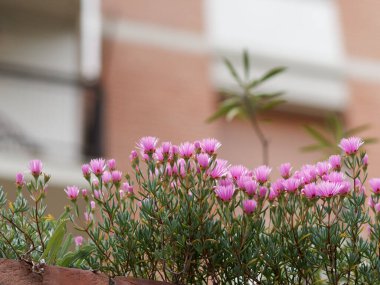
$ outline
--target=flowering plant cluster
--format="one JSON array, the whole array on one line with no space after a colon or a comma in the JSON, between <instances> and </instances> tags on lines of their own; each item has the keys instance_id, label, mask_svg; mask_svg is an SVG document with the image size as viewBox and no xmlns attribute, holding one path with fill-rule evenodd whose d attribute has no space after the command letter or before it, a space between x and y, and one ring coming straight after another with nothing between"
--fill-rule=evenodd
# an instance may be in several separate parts
<instances>
[{"instance_id":1,"label":"flowering plant cluster","mask_svg":"<svg viewBox=\"0 0 380 285\"><path fill-rule=\"evenodd\" d=\"M251 170L241 165L232 165L216 156L221 143L214 139L207 139L175 145L165 142L158 146L158 138L144 137L139 142L137 151L132 151L130 158L134 176L124 175L117 169L115 160L94 159L82 166L83 175L89 185L84 190L72 185L65 189L68 199L72 202L71 213L66 212L54 225L63 224L68 215L81 235L74 238L76 251L55 252L53 262L67 266L72 266L105 272L110 276L131 276L168 281L178 284L380 284L380 178L369 179L371 190L366 192L364 185L367 179L368 156L360 149L363 143L360 138L353 137L342 140L339 145L343 154L332 155L328 160L304 166L295 171L289 163L281 164L278 179L270 179L274 174L269 166L263 165ZM21 232L20 241L13 243L11 237L3 234L0 238L0 252L21 258L29 254L25 245L31 246L29 239ZM31 260L39 260L50 255L37 248L49 239L56 239L53 229L41 237L38 233L38 224L30 221L30 235L37 247ZM36 173L26 187L30 193L44 193L41 173ZM11 231L18 233L18 224L12 223L12 209L2 211L3 222ZM20 198L25 179L17 177ZM53 222L45 219L42 230ZM70 240L66 236L62 230L61 240ZM31 189L31 185L41 185Z\"/></svg>"}]
</instances>

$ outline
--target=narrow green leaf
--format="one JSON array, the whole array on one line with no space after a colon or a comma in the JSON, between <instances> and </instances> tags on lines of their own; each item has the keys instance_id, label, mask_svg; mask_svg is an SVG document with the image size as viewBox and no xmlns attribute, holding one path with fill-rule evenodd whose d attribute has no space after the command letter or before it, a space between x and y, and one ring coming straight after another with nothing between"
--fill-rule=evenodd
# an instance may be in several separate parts
<instances>
[{"instance_id":1,"label":"narrow green leaf","mask_svg":"<svg viewBox=\"0 0 380 285\"><path fill-rule=\"evenodd\" d=\"M66 231L66 226L67 220L60 220L62 221L58 221L58 225L49 240L44 252L43 253L41 257L41 258L45 259L46 263L49 264L55 264L56 259L59 251L61 249L60 245L62 244Z\"/></svg>"},{"instance_id":2,"label":"narrow green leaf","mask_svg":"<svg viewBox=\"0 0 380 285\"><path fill-rule=\"evenodd\" d=\"M230 73L232 75L239 85L241 85L242 82L236 70L230 61L226 58L224 58L224 62Z\"/></svg>"},{"instance_id":3,"label":"narrow green leaf","mask_svg":"<svg viewBox=\"0 0 380 285\"><path fill-rule=\"evenodd\" d=\"M235 107L231 109L230 109L226 115L226 119L229 123L231 121L242 112L242 111L241 107Z\"/></svg>"},{"instance_id":4,"label":"narrow green leaf","mask_svg":"<svg viewBox=\"0 0 380 285\"><path fill-rule=\"evenodd\" d=\"M250 64L249 55L247 50L244 50L243 55L243 59L244 69L245 77L247 78L249 77L250 69Z\"/></svg>"},{"instance_id":5,"label":"narrow green leaf","mask_svg":"<svg viewBox=\"0 0 380 285\"><path fill-rule=\"evenodd\" d=\"M346 137L352 136L369 129L370 127L370 125L368 124L364 124L366 125L361 125L350 129L345 132L344 135Z\"/></svg>"},{"instance_id":6,"label":"narrow green leaf","mask_svg":"<svg viewBox=\"0 0 380 285\"><path fill-rule=\"evenodd\" d=\"M331 142L319 131L312 127L308 125L304 126L304 127L309 134L320 143L323 145L328 146L332 146Z\"/></svg>"}]
</instances>

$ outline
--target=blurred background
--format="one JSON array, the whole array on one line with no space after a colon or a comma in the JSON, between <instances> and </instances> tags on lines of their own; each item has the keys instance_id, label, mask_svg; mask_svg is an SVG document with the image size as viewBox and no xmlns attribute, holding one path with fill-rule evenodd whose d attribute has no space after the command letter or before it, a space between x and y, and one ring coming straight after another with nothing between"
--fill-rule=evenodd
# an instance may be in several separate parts
<instances>
[{"instance_id":1,"label":"blurred background","mask_svg":"<svg viewBox=\"0 0 380 285\"><path fill-rule=\"evenodd\" d=\"M326 118L333 114L345 130L369 123L370 127L358 135L373 137L380 136L380 0L114 0L0 0L0 183L11 193L14 188L14 177L17 171L26 171L28 160L35 158L42 159L47 172L52 174L49 198L56 201L64 199L63 187L74 184L85 186L79 166L92 157L116 158L120 169L128 170L128 156L140 136L152 135L176 143L213 136L222 142L221 156L234 164L243 164L251 168L262 163L261 146L248 121L236 120L231 122L221 119L209 124L205 122L216 110L222 99L220 89L237 88L223 63L223 57L229 58L238 71L242 72L241 55L244 48L250 52L253 74L259 76L273 66L287 66L287 71L259 87L266 92L284 90L287 103L264 115L260 123L269 141L269 160L272 167L288 161L297 167L326 157L326 152L302 152L301 147L314 144L318 135L305 131L305 124L329 133L324 126ZM367 147L370 157L370 176L380 176L380 146L375 143Z\"/></svg>"}]
</instances>

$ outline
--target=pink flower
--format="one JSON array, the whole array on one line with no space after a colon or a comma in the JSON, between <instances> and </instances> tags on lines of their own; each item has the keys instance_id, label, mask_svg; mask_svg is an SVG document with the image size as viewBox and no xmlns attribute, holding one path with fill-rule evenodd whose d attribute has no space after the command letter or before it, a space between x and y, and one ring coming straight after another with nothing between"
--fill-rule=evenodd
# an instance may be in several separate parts
<instances>
[{"instance_id":1,"label":"pink flower","mask_svg":"<svg viewBox=\"0 0 380 285\"><path fill-rule=\"evenodd\" d=\"M344 181L345 179L345 178L344 174L340 172L335 172L335 171L330 173L326 176L327 180L327 181L335 183L340 183Z\"/></svg>"},{"instance_id":2,"label":"pink flower","mask_svg":"<svg viewBox=\"0 0 380 285\"><path fill-rule=\"evenodd\" d=\"M271 184L271 188L275 191L279 193L283 191L284 190L284 186L283 183L285 180L281 178L277 180Z\"/></svg>"},{"instance_id":3,"label":"pink flower","mask_svg":"<svg viewBox=\"0 0 380 285\"><path fill-rule=\"evenodd\" d=\"M254 176L256 180L260 183L264 183L267 182L272 169L265 165L262 165L253 170Z\"/></svg>"},{"instance_id":4,"label":"pink flower","mask_svg":"<svg viewBox=\"0 0 380 285\"><path fill-rule=\"evenodd\" d=\"M156 149L156 145L158 141L158 138L150 136L146 136L148 137L142 137L137 145L138 147L143 153L148 154L152 154L154 153Z\"/></svg>"},{"instance_id":5,"label":"pink flower","mask_svg":"<svg viewBox=\"0 0 380 285\"><path fill-rule=\"evenodd\" d=\"M380 194L380 178L373 178L369 180L370 185L374 193L379 194Z\"/></svg>"},{"instance_id":6,"label":"pink flower","mask_svg":"<svg viewBox=\"0 0 380 285\"><path fill-rule=\"evenodd\" d=\"M332 169L338 171L340 171L341 167L341 156L339 155L331 155L329 158L329 163Z\"/></svg>"},{"instance_id":7,"label":"pink flower","mask_svg":"<svg viewBox=\"0 0 380 285\"><path fill-rule=\"evenodd\" d=\"M116 160L114 159L109 159L107 162L108 169L111 171L115 170L116 168Z\"/></svg>"},{"instance_id":8,"label":"pink flower","mask_svg":"<svg viewBox=\"0 0 380 285\"><path fill-rule=\"evenodd\" d=\"M201 142L197 140L197 141L194 142L194 146L197 152L200 152L201 150Z\"/></svg>"},{"instance_id":9,"label":"pink flower","mask_svg":"<svg viewBox=\"0 0 380 285\"><path fill-rule=\"evenodd\" d=\"M189 142L184 142L186 143L182 143L179 147L179 152L182 158L183 157L185 159L189 159L193 154L195 149L193 144Z\"/></svg>"},{"instance_id":10,"label":"pink flower","mask_svg":"<svg viewBox=\"0 0 380 285\"><path fill-rule=\"evenodd\" d=\"M102 182L105 184L107 184L111 182L112 180L112 176L110 172L108 171L104 171L104 173L102 175Z\"/></svg>"},{"instance_id":11,"label":"pink flower","mask_svg":"<svg viewBox=\"0 0 380 285\"><path fill-rule=\"evenodd\" d=\"M133 194L133 186L131 186L128 182L124 182L121 187L121 190L125 192L125 193L132 194Z\"/></svg>"},{"instance_id":12,"label":"pink flower","mask_svg":"<svg viewBox=\"0 0 380 285\"><path fill-rule=\"evenodd\" d=\"M251 199L247 200L244 200L243 203L243 209L246 214L250 214L254 212L256 210L257 206L257 202L255 200Z\"/></svg>"},{"instance_id":13,"label":"pink flower","mask_svg":"<svg viewBox=\"0 0 380 285\"><path fill-rule=\"evenodd\" d=\"M119 183L122 179L122 173L123 172L119 171L114 170L114 172L113 170L111 174L112 180L112 182L116 184L117 183Z\"/></svg>"},{"instance_id":14,"label":"pink flower","mask_svg":"<svg viewBox=\"0 0 380 285\"><path fill-rule=\"evenodd\" d=\"M90 204L91 211L92 210L94 210L96 205L95 201L91 201Z\"/></svg>"},{"instance_id":15,"label":"pink flower","mask_svg":"<svg viewBox=\"0 0 380 285\"><path fill-rule=\"evenodd\" d=\"M210 155L213 155L221 145L221 143L217 140L213 138L206 138L208 139L204 139L201 143L201 147L203 151Z\"/></svg>"},{"instance_id":16,"label":"pink flower","mask_svg":"<svg viewBox=\"0 0 380 285\"><path fill-rule=\"evenodd\" d=\"M170 142L163 142L161 148L162 146L162 153L165 155L169 155L172 147L172 143Z\"/></svg>"},{"instance_id":17,"label":"pink flower","mask_svg":"<svg viewBox=\"0 0 380 285\"><path fill-rule=\"evenodd\" d=\"M215 191L216 195L223 201L226 202L231 200L234 194L235 190L233 186L232 185L228 186L221 186L217 185Z\"/></svg>"},{"instance_id":18,"label":"pink flower","mask_svg":"<svg viewBox=\"0 0 380 285\"><path fill-rule=\"evenodd\" d=\"M266 187L262 186L261 188L260 186L259 192L259 194L258 192L260 198L264 198L266 196L268 189Z\"/></svg>"},{"instance_id":19,"label":"pink flower","mask_svg":"<svg viewBox=\"0 0 380 285\"><path fill-rule=\"evenodd\" d=\"M81 190L82 196L83 198L87 198L88 196L88 190L87 189L83 189Z\"/></svg>"},{"instance_id":20,"label":"pink flower","mask_svg":"<svg viewBox=\"0 0 380 285\"><path fill-rule=\"evenodd\" d=\"M291 172L292 168L290 163L283 163L285 164L281 164L279 168L280 174L284 179L286 179L290 177L291 176Z\"/></svg>"},{"instance_id":21,"label":"pink flower","mask_svg":"<svg viewBox=\"0 0 380 285\"><path fill-rule=\"evenodd\" d=\"M64 191L66 192L68 199L73 200L71 201L76 201L76 200L79 195L80 190L79 189L77 186L68 186Z\"/></svg>"},{"instance_id":22,"label":"pink flower","mask_svg":"<svg viewBox=\"0 0 380 285\"><path fill-rule=\"evenodd\" d=\"M351 188L351 186L350 182L346 181L342 181L341 183L340 181L341 186L342 186L340 190L340 195L344 195L348 194ZM362 193L360 189L359 193Z\"/></svg>"},{"instance_id":23,"label":"pink flower","mask_svg":"<svg viewBox=\"0 0 380 285\"><path fill-rule=\"evenodd\" d=\"M24 175L22 173L18 173L17 172L15 181L18 188L19 187L23 187L21 186L25 185L26 181L25 183Z\"/></svg>"},{"instance_id":24,"label":"pink flower","mask_svg":"<svg viewBox=\"0 0 380 285\"><path fill-rule=\"evenodd\" d=\"M210 177L214 179L218 179L227 174L228 168L228 162L225 160L220 159L216 159L215 164L213 168L209 168L207 172Z\"/></svg>"},{"instance_id":25,"label":"pink flower","mask_svg":"<svg viewBox=\"0 0 380 285\"><path fill-rule=\"evenodd\" d=\"M301 192L303 195L309 199L313 199L317 197L317 187L315 183L312 183L305 185L302 191Z\"/></svg>"},{"instance_id":26,"label":"pink flower","mask_svg":"<svg viewBox=\"0 0 380 285\"><path fill-rule=\"evenodd\" d=\"M134 150L132 150L130 154L129 158L131 162L135 161L138 157L138 155L136 151Z\"/></svg>"},{"instance_id":27,"label":"pink flower","mask_svg":"<svg viewBox=\"0 0 380 285\"><path fill-rule=\"evenodd\" d=\"M105 166L105 160L103 159L92 159L90 162L90 166L91 170L94 174L98 176L102 174L104 172Z\"/></svg>"},{"instance_id":28,"label":"pink flower","mask_svg":"<svg viewBox=\"0 0 380 285\"><path fill-rule=\"evenodd\" d=\"M174 165L172 170L174 174L181 176L182 178L186 177L186 163L184 159L180 158L181 159L178 159L175 165Z\"/></svg>"},{"instance_id":29,"label":"pink flower","mask_svg":"<svg viewBox=\"0 0 380 285\"><path fill-rule=\"evenodd\" d=\"M329 163L325 161L323 162L319 162L316 164L316 168L318 175L322 177L323 175L327 175L328 174L331 167Z\"/></svg>"},{"instance_id":30,"label":"pink flower","mask_svg":"<svg viewBox=\"0 0 380 285\"><path fill-rule=\"evenodd\" d=\"M162 148L160 147L158 148L157 148L155 153L153 155L154 159L158 162L160 162L160 163L164 161L164 155L162 151Z\"/></svg>"},{"instance_id":31,"label":"pink flower","mask_svg":"<svg viewBox=\"0 0 380 285\"><path fill-rule=\"evenodd\" d=\"M40 175L42 172L42 165L43 167L41 160L31 160L29 163L29 170L31 171L32 175L36 177Z\"/></svg>"},{"instance_id":32,"label":"pink flower","mask_svg":"<svg viewBox=\"0 0 380 285\"><path fill-rule=\"evenodd\" d=\"M351 138L346 138L342 139L339 145L338 145L347 155L351 155L356 154L359 149L364 143L362 139L357 137L349 137Z\"/></svg>"},{"instance_id":33,"label":"pink flower","mask_svg":"<svg viewBox=\"0 0 380 285\"><path fill-rule=\"evenodd\" d=\"M204 169L208 168L210 162L210 158L208 154L204 153L200 153L202 154L198 154L196 157L198 163L201 168Z\"/></svg>"},{"instance_id":34,"label":"pink flower","mask_svg":"<svg viewBox=\"0 0 380 285\"><path fill-rule=\"evenodd\" d=\"M77 247L78 247L82 245L83 243L84 238L81 236L77 236L74 238L75 244Z\"/></svg>"},{"instance_id":35,"label":"pink flower","mask_svg":"<svg viewBox=\"0 0 380 285\"><path fill-rule=\"evenodd\" d=\"M218 181L218 185L223 186L233 186L234 183L233 182L231 179L226 177L227 178L223 178Z\"/></svg>"},{"instance_id":36,"label":"pink flower","mask_svg":"<svg viewBox=\"0 0 380 285\"><path fill-rule=\"evenodd\" d=\"M339 183L335 183L323 181L317 185L317 195L324 198L329 198L337 195L340 194L341 189L343 186Z\"/></svg>"},{"instance_id":37,"label":"pink flower","mask_svg":"<svg viewBox=\"0 0 380 285\"><path fill-rule=\"evenodd\" d=\"M249 195L253 195L255 194L258 187L258 185L257 181L253 180L252 177L246 176L242 176L237 180L237 184L239 188L243 190Z\"/></svg>"},{"instance_id":38,"label":"pink flower","mask_svg":"<svg viewBox=\"0 0 380 285\"><path fill-rule=\"evenodd\" d=\"M247 174L248 170L245 166L239 165L235 165L230 167L229 172L234 180L237 180L242 176Z\"/></svg>"},{"instance_id":39,"label":"pink flower","mask_svg":"<svg viewBox=\"0 0 380 285\"><path fill-rule=\"evenodd\" d=\"M279 192L274 188L271 187L269 193L268 197L269 201L273 201L279 196Z\"/></svg>"},{"instance_id":40,"label":"pink flower","mask_svg":"<svg viewBox=\"0 0 380 285\"><path fill-rule=\"evenodd\" d=\"M368 167L368 156L369 155L365 154L362 159L362 163L364 167Z\"/></svg>"},{"instance_id":41,"label":"pink flower","mask_svg":"<svg viewBox=\"0 0 380 285\"><path fill-rule=\"evenodd\" d=\"M179 147L176 145L172 145L172 153L173 155L177 155L179 152Z\"/></svg>"},{"instance_id":42,"label":"pink flower","mask_svg":"<svg viewBox=\"0 0 380 285\"><path fill-rule=\"evenodd\" d=\"M97 190L94 190L94 198L95 198L99 200L101 195L101 192Z\"/></svg>"},{"instance_id":43,"label":"pink flower","mask_svg":"<svg viewBox=\"0 0 380 285\"><path fill-rule=\"evenodd\" d=\"M82 167L82 173L85 178L89 178L91 174L91 172L90 165L88 164L83 164Z\"/></svg>"},{"instance_id":44,"label":"pink flower","mask_svg":"<svg viewBox=\"0 0 380 285\"><path fill-rule=\"evenodd\" d=\"M318 173L316 167L313 165L303 165L300 172L300 179L306 184L316 181Z\"/></svg>"},{"instance_id":45,"label":"pink flower","mask_svg":"<svg viewBox=\"0 0 380 285\"><path fill-rule=\"evenodd\" d=\"M291 177L291 178L284 180L282 184L283 184L284 188L285 191L293 193L294 192L300 187L301 183L302 182L298 179L294 178Z\"/></svg>"}]
</instances>

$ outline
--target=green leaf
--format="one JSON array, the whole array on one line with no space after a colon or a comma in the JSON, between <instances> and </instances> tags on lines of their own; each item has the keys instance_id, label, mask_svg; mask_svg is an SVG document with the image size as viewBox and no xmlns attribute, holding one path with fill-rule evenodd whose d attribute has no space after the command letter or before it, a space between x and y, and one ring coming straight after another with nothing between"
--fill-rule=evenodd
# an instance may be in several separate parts
<instances>
[{"instance_id":1,"label":"green leaf","mask_svg":"<svg viewBox=\"0 0 380 285\"><path fill-rule=\"evenodd\" d=\"M306 125L304 127L308 133L322 145L328 146L332 146L331 142L320 132L314 128L310 126Z\"/></svg>"},{"instance_id":2,"label":"green leaf","mask_svg":"<svg viewBox=\"0 0 380 285\"><path fill-rule=\"evenodd\" d=\"M301 151L305 152L309 152L316 151L326 148L325 146L321 146L320 144L313 144L315 145L310 145L302 147L301 146Z\"/></svg>"},{"instance_id":3,"label":"green leaf","mask_svg":"<svg viewBox=\"0 0 380 285\"><path fill-rule=\"evenodd\" d=\"M61 259L57 262L57 265L65 267L73 267L75 263L82 260L86 260L95 250L95 247L92 245L82 245L77 251L68 253Z\"/></svg>"},{"instance_id":4,"label":"green leaf","mask_svg":"<svg viewBox=\"0 0 380 285\"><path fill-rule=\"evenodd\" d=\"M217 111L205 121L209 123L221 117L225 116L228 112L239 104L239 100L237 97L233 97L225 100L223 102L219 107Z\"/></svg>"},{"instance_id":5,"label":"green leaf","mask_svg":"<svg viewBox=\"0 0 380 285\"><path fill-rule=\"evenodd\" d=\"M234 118L240 114L241 114L242 110L241 107L235 107L231 109L230 109L226 115L226 120L229 122L233 120Z\"/></svg>"},{"instance_id":6,"label":"green leaf","mask_svg":"<svg viewBox=\"0 0 380 285\"><path fill-rule=\"evenodd\" d=\"M243 55L243 59L244 69L245 77L248 78L250 70L250 64L249 55L247 50L244 50Z\"/></svg>"},{"instance_id":7,"label":"green leaf","mask_svg":"<svg viewBox=\"0 0 380 285\"><path fill-rule=\"evenodd\" d=\"M251 88L255 87L271 78L285 71L287 69L284 67L275 67L264 74L261 78L251 81L248 85L248 89L253 89Z\"/></svg>"},{"instance_id":8,"label":"green leaf","mask_svg":"<svg viewBox=\"0 0 380 285\"><path fill-rule=\"evenodd\" d=\"M241 85L242 82L236 70L233 66L231 62L226 58L224 58L224 62L230 73L232 75L239 85Z\"/></svg>"},{"instance_id":9,"label":"green leaf","mask_svg":"<svg viewBox=\"0 0 380 285\"><path fill-rule=\"evenodd\" d=\"M59 250L61 249L60 245L62 244L66 231L66 225L67 221L66 219L64 220L59 220L58 225L49 240L44 252L43 253L41 257L41 258L45 259L46 263L49 264L55 264Z\"/></svg>"},{"instance_id":10,"label":"green leaf","mask_svg":"<svg viewBox=\"0 0 380 285\"><path fill-rule=\"evenodd\" d=\"M267 103L260 107L260 110L269 110L274 108L275 107L284 103L286 103L286 100L282 100L280 99L278 100L274 100L268 103Z\"/></svg>"},{"instance_id":11,"label":"green leaf","mask_svg":"<svg viewBox=\"0 0 380 285\"><path fill-rule=\"evenodd\" d=\"M350 129L345 132L344 136L348 137L351 136L355 135L359 133L369 129L370 127L370 125L368 124L364 124L366 125L361 125Z\"/></svg>"}]
</instances>

